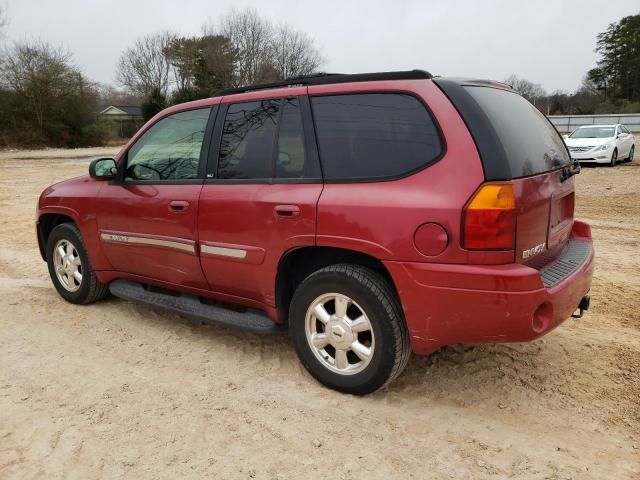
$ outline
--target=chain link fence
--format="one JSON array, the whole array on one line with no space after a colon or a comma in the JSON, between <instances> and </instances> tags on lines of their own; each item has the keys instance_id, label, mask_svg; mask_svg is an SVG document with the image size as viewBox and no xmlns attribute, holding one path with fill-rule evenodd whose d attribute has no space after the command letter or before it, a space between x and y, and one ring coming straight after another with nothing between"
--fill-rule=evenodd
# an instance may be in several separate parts
<instances>
[{"instance_id":1,"label":"chain link fence","mask_svg":"<svg viewBox=\"0 0 640 480\"><path fill-rule=\"evenodd\" d=\"M640 134L640 114L608 114L604 115L552 115L548 116L549 120L555 125L559 132L563 133L569 133L581 126L591 125L612 124L622 124L630 131L637 135Z\"/></svg>"}]
</instances>

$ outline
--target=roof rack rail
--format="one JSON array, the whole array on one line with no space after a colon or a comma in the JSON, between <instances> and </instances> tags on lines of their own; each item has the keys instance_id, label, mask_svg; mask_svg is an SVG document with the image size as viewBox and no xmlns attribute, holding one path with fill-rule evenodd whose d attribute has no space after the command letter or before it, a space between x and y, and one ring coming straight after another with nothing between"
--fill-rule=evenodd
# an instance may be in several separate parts
<instances>
[{"instance_id":1,"label":"roof rack rail","mask_svg":"<svg viewBox=\"0 0 640 480\"><path fill-rule=\"evenodd\" d=\"M461 77L444 77L443 80L450 81L463 85L474 85L491 86L503 88L508 89L513 89L513 86L505 82L496 81L496 80Z\"/></svg>"},{"instance_id":2,"label":"roof rack rail","mask_svg":"<svg viewBox=\"0 0 640 480\"><path fill-rule=\"evenodd\" d=\"M281 81L228 89L218 92L216 96L228 95L253 91L275 88L308 85L306 86L340 83L372 81L398 80L429 79L434 78L429 72L422 70L411 70L407 71L377 72L371 73L349 74L325 73L319 73L302 76L291 77Z\"/></svg>"}]
</instances>

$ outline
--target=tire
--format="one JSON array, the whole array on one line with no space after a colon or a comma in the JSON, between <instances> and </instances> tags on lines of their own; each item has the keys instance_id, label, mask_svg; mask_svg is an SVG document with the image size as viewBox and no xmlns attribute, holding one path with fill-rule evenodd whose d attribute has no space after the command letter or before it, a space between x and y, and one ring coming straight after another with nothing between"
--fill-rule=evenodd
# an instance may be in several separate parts
<instances>
[{"instance_id":1,"label":"tire","mask_svg":"<svg viewBox=\"0 0 640 480\"><path fill-rule=\"evenodd\" d=\"M48 270L53 283L60 296L70 303L79 304L88 304L105 298L108 294L108 286L99 282L89 260L83 240L77 226L71 223L64 223L55 227L49 235L46 247ZM76 278L76 272L80 273L80 279Z\"/></svg>"},{"instance_id":2,"label":"tire","mask_svg":"<svg viewBox=\"0 0 640 480\"><path fill-rule=\"evenodd\" d=\"M635 146L632 146L630 150L629 154L626 160L627 162L631 162L633 161L634 153Z\"/></svg>"},{"instance_id":3,"label":"tire","mask_svg":"<svg viewBox=\"0 0 640 480\"><path fill-rule=\"evenodd\" d=\"M618 153L617 149L614 149L610 161L608 165L609 167L613 167L616 165Z\"/></svg>"},{"instance_id":4,"label":"tire","mask_svg":"<svg viewBox=\"0 0 640 480\"><path fill-rule=\"evenodd\" d=\"M292 299L289 318L289 330L301 363L314 378L327 387L349 394L362 395L370 393L388 384L402 372L408 362L411 352L408 333L400 305L390 285L382 276L370 269L350 264L338 264L321 269L307 277L297 288ZM313 307L321 305L324 312Z\"/></svg>"}]
</instances>

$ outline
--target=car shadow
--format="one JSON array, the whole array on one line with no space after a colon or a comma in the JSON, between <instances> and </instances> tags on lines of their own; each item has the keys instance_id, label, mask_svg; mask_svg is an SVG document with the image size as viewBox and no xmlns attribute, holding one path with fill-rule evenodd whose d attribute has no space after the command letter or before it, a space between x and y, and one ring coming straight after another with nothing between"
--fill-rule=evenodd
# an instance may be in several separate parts
<instances>
[{"instance_id":1,"label":"car shadow","mask_svg":"<svg viewBox=\"0 0 640 480\"><path fill-rule=\"evenodd\" d=\"M577 378L576 369L590 370L595 366L589 363L568 363L567 358L583 357L575 354L579 349L586 350L583 346L565 341L566 337L553 334L530 343L498 344L466 344L445 346L428 356L412 355L404 372L386 387L368 396L371 401L410 404L420 408L432 402L444 402L461 406L491 404L493 408L497 399L507 406L515 391L527 397L544 395L545 391L562 391L566 399L571 397L572 379ZM165 331L194 348L194 342L211 351L219 350L238 355L236 361L255 370L256 378L273 378L277 380L283 377L317 393L322 392L320 398L332 399L342 395L318 384L304 369L299 362L286 328L267 336L261 336L220 326L199 324L181 316L151 309L145 306L112 298L101 304L120 313L128 312L128 320L134 321L159 332ZM565 344L570 345L571 352Z\"/></svg>"}]
</instances>

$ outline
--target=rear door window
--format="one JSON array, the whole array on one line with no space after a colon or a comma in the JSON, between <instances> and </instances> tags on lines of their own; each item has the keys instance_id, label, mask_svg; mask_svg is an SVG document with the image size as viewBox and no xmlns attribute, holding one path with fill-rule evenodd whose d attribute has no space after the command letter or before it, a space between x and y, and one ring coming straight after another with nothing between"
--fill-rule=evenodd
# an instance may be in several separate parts
<instances>
[{"instance_id":1,"label":"rear door window","mask_svg":"<svg viewBox=\"0 0 640 480\"><path fill-rule=\"evenodd\" d=\"M283 99L283 107L278 137L278 145L275 169L275 178L300 178L305 176L305 172L306 156L302 120L299 102L297 98Z\"/></svg>"},{"instance_id":2,"label":"rear door window","mask_svg":"<svg viewBox=\"0 0 640 480\"><path fill-rule=\"evenodd\" d=\"M528 101L516 93L502 89L483 86L465 86L465 90L470 94L487 117L504 150L508 171L501 172L500 177L507 179L528 176L546 172L569 165L570 158L561 136L544 115ZM484 163L493 159L482 158Z\"/></svg>"},{"instance_id":3,"label":"rear door window","mask_svg":"<svg viewBox=\"0 0 640 480\"><path fill-rule=\"evenodd\" d=\"M277 122L279 117L280 100L278 99L233 104L229 106L224 123L219 156L218 171L218 177L224 179L257 179L272 178L272 161Z\"/></svg>"},{"instance_id":4,"label":"rear door window","mask_svg":"<svg viewBox=\"0 0 640 480\"><path fill-rule=\"evenodd\" d=\"M316 161L310 161L306 153L305 138L300 103L297 97L280 99L272 99L232 104L228 108L224 122L219 154L218 171L217 176L221 179L269 180L274 179L318 179L320 175Z\"/></svg>"},{"instance_id":5,"label":"rear door window","mask_svg":"<svg viewBox=\"0 0 640 480\"><path fill-rule=\"evenodd\" d=\"M313 113L322 166L325 179L351 179L374 180L402 176L425 166L439 157L442 151L442 146L437 128L425 106L415 97L404 94L352 94L312 97Z\"/></svg>"}]
</instances>

